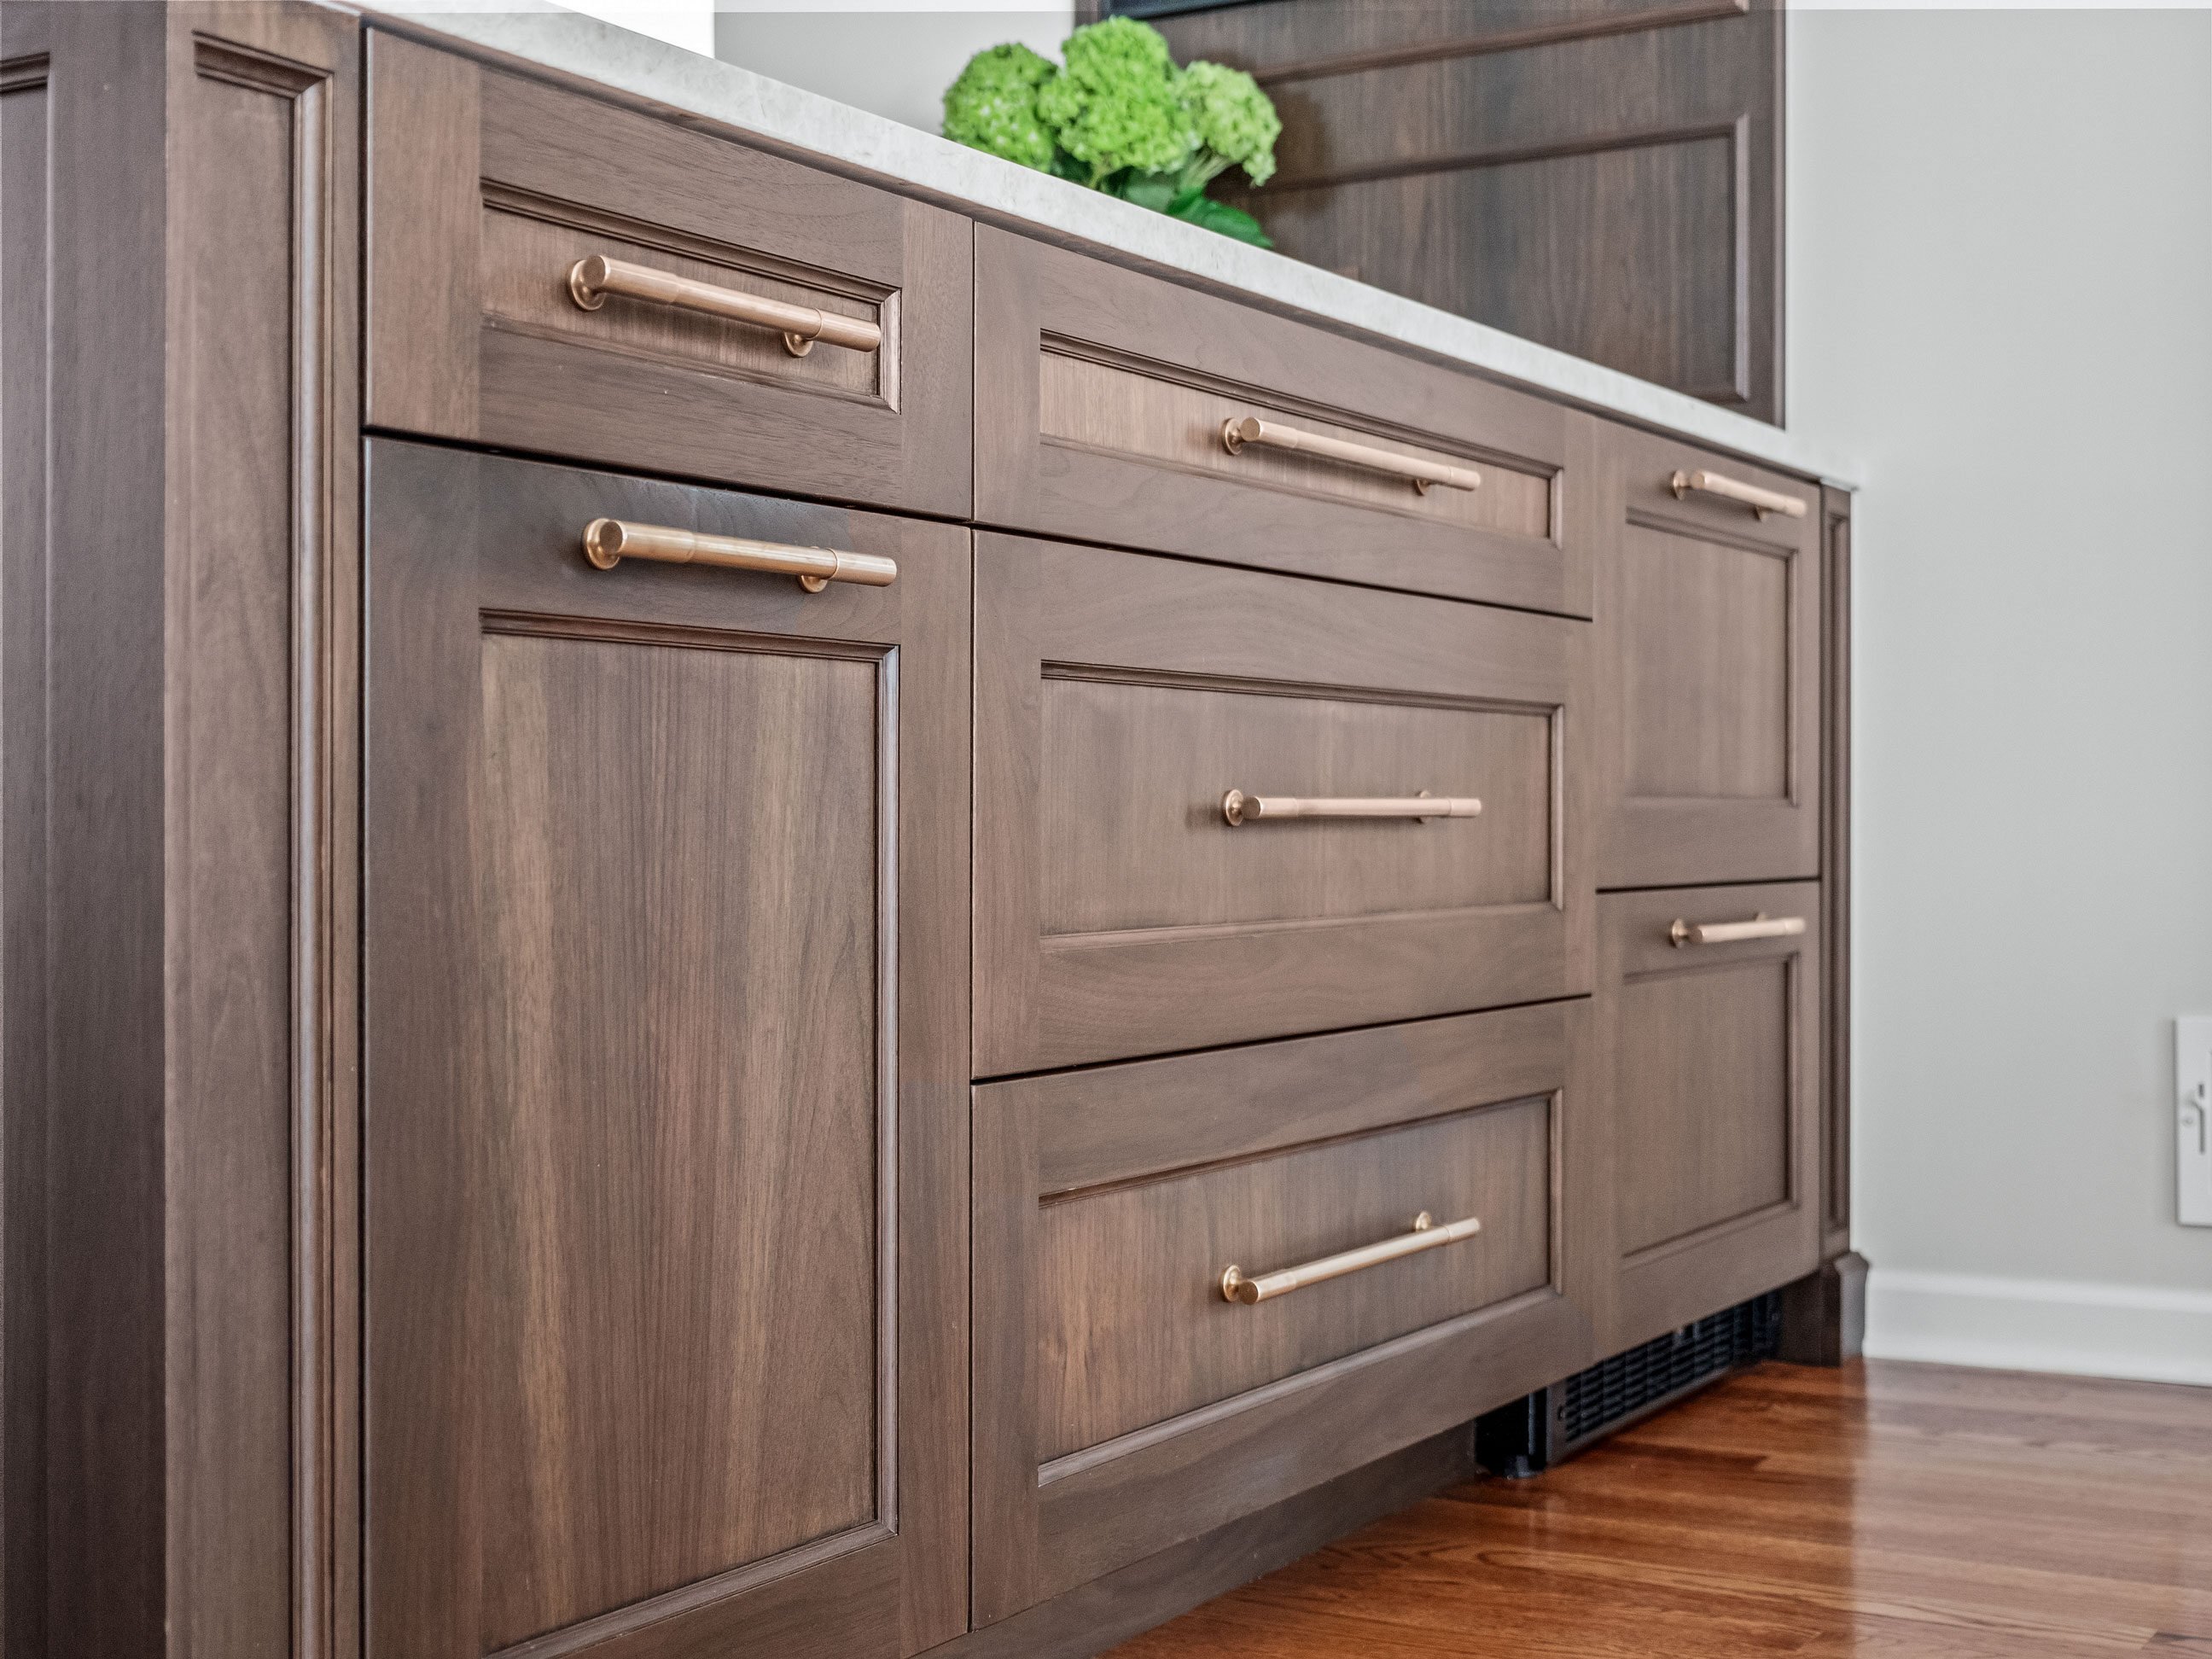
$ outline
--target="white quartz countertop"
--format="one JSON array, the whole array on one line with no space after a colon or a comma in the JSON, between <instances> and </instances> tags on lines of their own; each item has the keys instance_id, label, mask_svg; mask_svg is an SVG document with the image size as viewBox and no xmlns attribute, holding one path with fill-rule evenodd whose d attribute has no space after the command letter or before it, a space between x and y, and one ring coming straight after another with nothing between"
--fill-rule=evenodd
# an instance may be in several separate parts
<instances>
[{"instance_id":1,"label":"white quartz countertop","mask_svg":"<svg viewBox=\"0 0 2212 1659\"><path fill-rule=\"evenodd\" d=\"M554 5L523 0L507 9L483 10L467 0L377 8L382 15L738 128L949 201L1147 260L1471 366L1575 402L1672 431L1783 469L1850 486L1862 481L1861 468L1765 422L1344 276L1220 235L769 78Z\"/></svg>"}]
</instances>

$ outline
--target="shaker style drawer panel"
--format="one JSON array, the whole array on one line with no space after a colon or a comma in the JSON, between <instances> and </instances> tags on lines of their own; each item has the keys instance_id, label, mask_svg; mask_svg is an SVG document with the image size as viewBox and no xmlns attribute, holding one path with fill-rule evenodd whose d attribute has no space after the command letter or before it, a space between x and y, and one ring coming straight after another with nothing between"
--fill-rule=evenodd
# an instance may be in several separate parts
<instances>
[{"instance_id":1,"label":"shaker style drawer panel","mask_svg":"<svg viewBox=\"0 0 2212 1659\"><path fill-rule=\"evenodd\" d=\"M1584 1168L1596 1151L1580 1081L1587 1003L1575 1000L984 1085L975 1091L977 1422L975 1584L979 1620L989 1620L1317 1483L1574 1369L1594 1334L1586 1282L1597 1261L1577 1227L1595 1192Z\"/></svg>"},{"instance_id":2,"label":"shaker style drawer panel","mask_svg":"<svg viewBox=\"0 0 2212 1659\"><path fill-rule=\"evenodd\" d=\"M978 921L976 1072L986 1076L1557 996L1586 990L1588 904L1569 808L1576 778L1584 623L989 534L979 542L977 728Z\"/></svg>"},{"instance_id":3,"label":"shaker style drawer panel","mask_svg":"<svg viewBox=\"0 0 2212 1659\"><path fill-rule=\"evenodd\" d=\"M1813 485L1692 450L1678 441L1607 427L1605 495L1611 527L1599 581L1599 681L1603 709L1599 885L1614 886L1799 877L1819 873L1820 643L1820 491Z\"/></svg>"},{"instance_id":4,"label":"shaker style drawer panel","mask_svg":"<svg viewBox=\"0 0 2212 1659\"><path fill-rule=\"evenodd\" d=\"M1589 615L1588 422L1558 407L1441 366L991 228L978 227L976 237L977 520L997 526L1568 614Z\"/></svg>"},{"instance_id":5,"label":"shaker style drawer panel","mask_svg":"<svg viewBox=\"0 0 2212 1659\"><path fill-rule=\"evenodd\" d=\"M962 530L380 440L368 447L365 1156L367 1559L372 1654L459 1659L544 1642L564 1655L614 1640L624 1659L722 1650L890 1656L959 1632L965 1587L964 998L948 968L964 949L967 546ZM653 557L654 526L716 550L833 546L863 562L811 592L789 568L672 567ZM582 527L605 516L634 532L589 556Z\"/></svg>"},{"instance_id":6,"label":"shaker style drawer panel","mask_svg":"<svg viewBox=\"0 0 2212 1659\"><path fill-rule=\"evenodd\" d=\"M1599 899L1599 1027L1614 1150L1613 1255L1619 1271L1613 1348L1626 1347L1802 1275L1816 1264L1820 1229L1816 1108L1820 1073L1820 886L1814 883L1613 893Z\"/></svg>"},{"instance_id":7,"label":"shaker style drawer panel","mask_svg":"<svg viewBox=\"0 0 2212 1659\"><path fill-rule=\"evenodd\" d=\"M371 425L672 474L964 518L969 504L970 229L964 218L708 133L371 31L368 417Z\"/></svg>"}]
</instances>

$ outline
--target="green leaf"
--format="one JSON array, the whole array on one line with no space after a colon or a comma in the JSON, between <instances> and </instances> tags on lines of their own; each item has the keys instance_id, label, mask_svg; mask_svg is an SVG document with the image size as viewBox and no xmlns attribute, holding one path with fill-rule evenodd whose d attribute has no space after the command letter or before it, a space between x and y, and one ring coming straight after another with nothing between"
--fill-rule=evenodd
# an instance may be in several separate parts
<instances>
[{"instance_id":1,"label":"green leaf","mask_svg":"<svg viewBox=\"0 0 2212 1659\"><path fill-rule=\"evenodd\" d=\"M1230 204L1216 202L1200 194L1193 196L1187 192L1170 210L1171 216L1261 248L1273 248L1273 242L1254 216Z\"/></svg>"},{"instance_id":2,"label":"green leaf","mask_svg":"<svg viewBox=\"0 0 2212 1659\"><path fill-rule=\"evenodd\" d=\"M1179 199L1175 175L1155 173L1132 173L1118 191L1124 199L1153 210L1166 213L1173 212L1173 204Z\"/></svg>"}]
</instances>

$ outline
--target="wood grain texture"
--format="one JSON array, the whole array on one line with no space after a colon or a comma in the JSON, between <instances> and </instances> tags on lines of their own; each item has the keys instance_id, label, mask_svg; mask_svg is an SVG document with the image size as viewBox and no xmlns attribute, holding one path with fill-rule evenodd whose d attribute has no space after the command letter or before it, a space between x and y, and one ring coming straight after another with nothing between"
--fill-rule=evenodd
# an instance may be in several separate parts
<instances>
[{"instance_id":1,"label":"wood grain texture","mask_svg":"<svg viewBox=\"0 0 2212 1659\"><path fill-rule=\"evenodd\" d=\"M964 1325L957 1214L964 1143L958 986L935 988L964 922L965 532L384 442L372 446L370 822L368 1247L369 1651L677 1656L806 1632L796 1651L889 1654L952 1632L963 1572ZM808 594L786 578L643 566L593 571L575 538L598 514L890 554L902 568L896 586Z\"/></svg>"},{"instance_id":2,"label":"wood grain texture","mask_svg":"<svg viewBox=\"0 0 2212 1659\"><path fill-rule=\"evenodd\" d=\"M1570 803L1579 789L1584 625L1568 620L989 535L981 544L977 626L978 1074L987 1076L1577 994L1587 984L1586 867ZM1229 787L1287 793L1416 793L1422 787L1485 798L1482 817L1417 823L1294 822L1231 829L1218 805Z\"/></svg>"},{"instance_id":3,"label":"wood grain texture","mask_svg":"<svg viewBox=\"0 0 2212 1659\"><path fill-rule=\"evenodd\" d=\"M982 524L1579 616L1590 611L1589 551L1560 528L1583 478L1565 476L1567 411L1457 370L1258 310L1249 304L981 226L975 234L977 434L975 518ZM1425 501L1407 485L1378 483L1305 458L1221 453L1218 428L1228 413L1263 412L1374 446L1444 455L1486 474L1474 500L1437 489Z\"/></svg>"},{"instance_id":4,"label":"wood grain texture","mask_svg":"<svg viewBox=\"0 0 2212 1659\"><path fill-rule=\"evenodd\" d=\"M1850 902L1852 852L1850 830L1852 575L1851 571L1851 496L1844 491L1825 488L1822 493L1826 582L1823 635L1823 799L1821 862L1826 945L1824 1066L1822 1105L1824 1255L1835 1256L1850 1246Z\"/></svg>"},{"instance_id":5,"label":"wood grain texture","mask_svg":"<svg viewBox=\"0 0 2212 1659\"><path fill-rule=\"evenodd\" d=\"M1782 8L1765 0L1461 0L1415 7L1378 2L1316 7L1271 1L1160 20L1180 59L1209 58L1252 69L1270 88L1285 118L1276 179L1255 191L1231 173L1222 192L1257 214L1286 253L1774 422L1782 415Z\"/></svg>"},{"instance_id":6,"label":"wood grain texture","mask_svg":"<svg viewBox=\"0 0 2212 1659\"><path fill-rule=\"evenodd\" d=\"M985 1625L1425 1438L1591 1356L1610 1262L1580 1220L1604 1200L1586 1074L1588 1005L1577 1001L1326 1038L988 1085L975 1091L976 1420L993 1425L975 1440L976 1620ZM1474 1241L1249 1309L1221 1303L1214 1279L1255 1240L1291 1255L1344 1247L1403 1227L1406 1187L1443 1184L1443 1201L1489 1206L1498 1227ZM1224 1097L1214 1111L1173 1113L1205 1090ZM1064 1183L1080 1167L1099 1183L1069 1195Z\"/></svg>"},{"instance_id":7,"label":"wood grain texture","mask_svg":"<svg viewBox=\"0 0 2212 1659\"><path fill-rule=\"evenodd\" d=\"M1653 1659L1741 1659L1780 1653L1819 1659L1876 1654L1965 1659L2075 1659L2087 1655L2184 1655L2212 1642L2212 1414L2203 1389L1862 1361L1835 1370L1767 1364L1735 1377L1531 1480L1482 1480L1418 1505L1115 1650L1117 1659L1333 1659L1349 1651L1388 1659L1632 1654Z\"/></svg>"},{"instance_id":8,"label":"wood grain texture","mask_svg":"<svg viewBox=\"0 0 2212 1659\"><path fill-rule=\"evenodd\" d=\"M1600 898L1597 1042L1607 1092L1615 1197L1612 1221L1618 1277L1606 1351L1615 1352L1807 1273L1819 1262L1822 1212L1818 1103L1822 1066L1821 890L1814 883L1616 893ZM1668 936L1671 923L1746 920L1755 915L1803 917L1808 931L1796 938L1676 948Z\"/></svg>"},{"instance_id":9,"label":"wood grain texture","mask_svg":"<svg viewBox=\"0 0 2212 1659\"><path fill-rule=\"evenodd\" d=\"M1601 499L1608 519L1598 615L1600 887L1629 887L1793 878L1819 874L1822 851L1825 569L1820 492L1796 479L1691 449L1678 441L1605 424ZM1759 517L1741 504L1693 493L1678 501L1668 483L1675 472L1707 468L1807 501L1806 518Z\"/></svg>"},{"instance_id":10,"label":"wood grain texture","mask_svg":"<svg viewBox=\"0 0 2212 1659\"><path fill-rule=\"evenodd\" d=\"M371 268L371 425L631 468L957 517L969 512L971 227L957 215L733 142L733 136L526 79L378 30L372 62L370 182L379 232ZM564 294L568 265L594 252L881 320L887 334L880 357L818 344L806 359L789 356L775 336L739 322L677 317L625 299L583 313Z\"/></svg>"}]
</instances>

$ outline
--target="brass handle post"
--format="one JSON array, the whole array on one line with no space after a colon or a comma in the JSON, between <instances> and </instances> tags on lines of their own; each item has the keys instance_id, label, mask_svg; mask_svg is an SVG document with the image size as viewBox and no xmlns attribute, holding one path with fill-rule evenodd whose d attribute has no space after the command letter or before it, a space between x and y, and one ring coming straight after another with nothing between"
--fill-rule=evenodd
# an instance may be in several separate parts
<instances>
[{"instance_id":1,"label":"brass handle post","mask_svg":"<svg viewBox=\"0 0 2212 1659\"><path fill-rule=\"evenodd\" d=\"M1762 913L1749 921L1723 923L1692 924L1679 918L1671 924L1668 936L1676 948L1692 945L1713 945L1801 936L1808 931L1805 918L1796 916L1769 918Z\"/></svg>"},{"instance_id":2,"label":"brass handle post","mask_svg":"<svg viewBox=\"0 0 2212 1659\"><path fill-rule=\"evenodd\" d=\"M885 587L897 580L897 564L888 557L843 550L795 546L599 518L583 530L582 544L589 562L599 569L612 569L625 557L673 563L696 563L792 575L810 592L821 592L831 580Z\"/></svg>"},{"instance_id":3,"label":"brass handle post","mask_svg":"<svg viewBox=\"0 0 2212 1659\"><path fill-rule=\"evenodd\" d=\"M1461 490L1476 490L1483 480L1475 469L1425 459L1292 428L1281 423L1249 416L1227 419L1221 428L1224 448L1233 456L1248 445L1304 453L1322 456L1352 466L1405 478L1423 495L1434 483Z\"/></svg>"},{"instance_id":4,"label":"brass handle post","mask_svg":"<svg viewBox=\"0 0 2212 1659\"><path fill-rule=\"evenodd\" d=\"M1234 1264L1224 1269L1218 1281L1224 1300L1250 1305L1316 1284L1415 1254L1455 1243L1475 1237L1481 1230L1480 1219L1471 1217L1437 1226L1425 1210L1414 1218L1410 1232L1267 1274L1247 1276Z\"/></svg>"},{"instance_id":5,"label":"brass handle post","mask_svg":"<svg viewBox=\"0 0 2212 1659\"><path fill-rule=\"evenodd\" d=\"M1408 818L1423 821L1440 817L1474 817L1482 813L1482 802L1477 798L1433 797L1425 791L1411 797L1373 798L1347 797L1328 798L1263 797L1231 788L1222 798L1222 813L1227 823L1233 827L1261 819L1366 818Z\"/></svg>"},{"instance_id":6,"label":"brass handle post","mask_svg":"<svg viewBox=\"0 0 2212 1659\"><path fill-rule=\"evenodd\" d=\"M882 330L871 322L715 286L596 254L576 261L568 272L567 286L576 306L586 310L599 310L610 295L651 301L778 331L791 355L805 356L817 339L855 350L876 352L882 345Z\"/></svg>"},{"instance_id":7,"label":"brass handle post","mask_svg":"<svg viewBox=\"0 0 2212 1659\"><path fill-rule=\"evenodd\" d=\"M1708 471L1677 471L1673 473L1668 486L1679 501L1692 492L1707 494L1750 506L1761 520L1772 513L1796 520L1806 516L1806 503L1796 496L1769 489Z\"/></svg>"}]
</instances>

